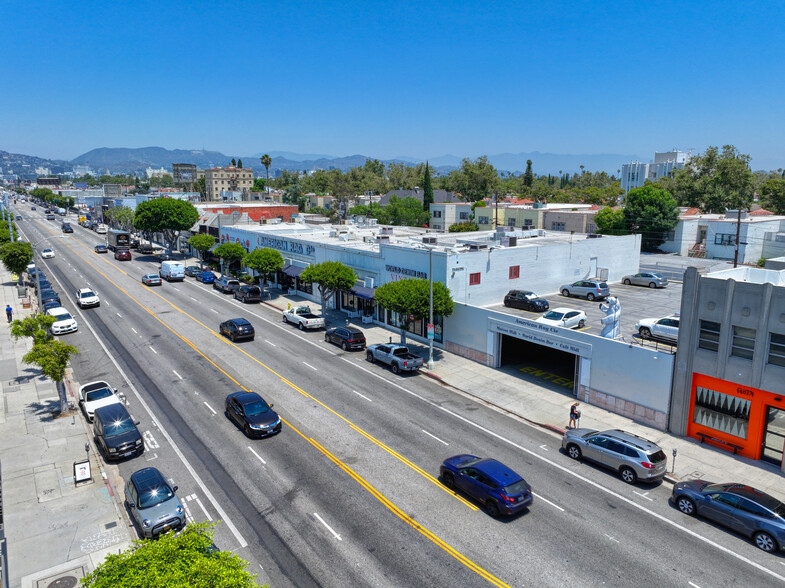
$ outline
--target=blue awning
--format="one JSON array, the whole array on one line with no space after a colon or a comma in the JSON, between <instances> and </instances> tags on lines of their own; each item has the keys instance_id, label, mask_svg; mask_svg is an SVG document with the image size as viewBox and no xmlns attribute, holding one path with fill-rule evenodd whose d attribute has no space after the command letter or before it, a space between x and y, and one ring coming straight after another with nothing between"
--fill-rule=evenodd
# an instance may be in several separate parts
<instances>
[{"instance_id":1,"label":"blue awning","mask_svg":"<svg viewBox=\"0 0 785 588\"><path fill-rule=\"evenodd\" d=\"M289 264L283 266L281 271L285 274L295 278L299 277L305 268L296 266Z\"/></svg>"},{"instance_id":2,"label":"blue awning","mask_svg":"<svg viewBox=\"0 0 785 588\"><path fill-rule=\"evenodd\" d=\"M351 288L350 292L356 296L363 299L368 300L373 300L375 293L375 288L368 288L364 286L355 286Z\"/></svg>"}]
</instances>

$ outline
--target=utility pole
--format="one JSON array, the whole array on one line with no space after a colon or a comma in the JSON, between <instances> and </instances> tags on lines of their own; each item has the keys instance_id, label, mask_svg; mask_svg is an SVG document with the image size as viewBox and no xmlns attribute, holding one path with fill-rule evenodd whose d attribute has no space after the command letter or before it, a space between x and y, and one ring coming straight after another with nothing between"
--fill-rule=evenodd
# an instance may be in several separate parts
<instances>
[{"instance_id":1,"label":"utility pole","mask_svg":"<svg viewBox=\"0 0 785 588\"><path fill-rule=\"evenodd\" d=\"M736 234L735 243L734 262L733 267L737 268L738 263L739 249L741 218L741 206L739 206L737 212L737 219Z\"/></svg>"},{"instance_id":2,"label":"utility pole","mask_svg":"<svg viewBox=\"0 0 785 588\"><path fill-rule=\"evenodd\" d=\"M11 212L9 207L8 194L5 192L4 197L5 213L7 218L9 234L10 236L10 241L15 242L12 227Z\"/></svg>"}]
</instances>

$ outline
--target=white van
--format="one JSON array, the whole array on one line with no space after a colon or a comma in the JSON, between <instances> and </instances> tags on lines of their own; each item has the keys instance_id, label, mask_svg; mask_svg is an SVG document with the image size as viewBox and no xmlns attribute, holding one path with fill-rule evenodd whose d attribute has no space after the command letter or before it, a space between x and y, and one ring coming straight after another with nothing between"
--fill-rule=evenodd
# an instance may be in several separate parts
<instances>
[{"instance_id":1,"label":"white van","mask_svg":"<svg viewBox=\"0 0 785 588\"><path fill-rule=\"evenodd\" d=\"M162 279L166 279L168 281L183 281L185 276L184 272L185 268L183 262L177 261L162 261L159 271L159 275Z\"/></svg>"}]
</instances>

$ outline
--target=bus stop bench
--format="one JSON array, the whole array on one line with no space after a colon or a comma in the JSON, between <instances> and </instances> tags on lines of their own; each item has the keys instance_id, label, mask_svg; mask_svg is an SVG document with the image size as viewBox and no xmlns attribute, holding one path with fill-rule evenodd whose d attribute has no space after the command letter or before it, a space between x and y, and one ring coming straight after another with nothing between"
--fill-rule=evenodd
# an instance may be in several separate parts
<instances>
[{"instance_id":1,"label":"bus stop bench","mask_svg":"<svg viewBox=\"0 0 785 588\"><path fill-rule=\"evenodd\" d=\"M740 450L744 448L704 433L696 433L701 439L701 443L705 443L706 439L718 444L725 449L732 450L734 456Z\"/></svg>"}]
</instances>

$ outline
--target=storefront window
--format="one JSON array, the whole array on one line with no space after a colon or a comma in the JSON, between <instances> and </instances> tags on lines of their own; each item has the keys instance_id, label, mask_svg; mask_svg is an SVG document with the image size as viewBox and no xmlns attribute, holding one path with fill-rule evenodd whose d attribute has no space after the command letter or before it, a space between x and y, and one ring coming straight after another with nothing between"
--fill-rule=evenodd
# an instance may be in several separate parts
<instances>
[{"instance_id":1,"label":"storefront window","mask_svg":"<svg viewBox=\"0 0 785 588\"><path fill-rule=\"evenodd\" d=\"M693 414L693 422L700 425L741 438L746 440L751 402L747 400L698 386L695 387L695 402Z\"/></svg>"},{"instance_id":2,"label":"storefront window","mask_svg":"<svg viewBox=\"0 0 785 588\"><path fill-rule=\"evenodd\" d=\"M415 319L409 322L408 326L405 330L410 333L427 339L427 321ZM443 317L434 317L434 342L443 342ZM387 316L387 324L397 328L402 328L402 323L397 312L390 311ZM383 311L381 311L379 319L384 321Z\"/></svg>"},{"instance_id":3,"label":"storefront window","mask_svg":"<svg viewBox=\"0 0 785 588\"><path fill-rule=\"evenodd\" d=\"M298 279L296 282L297 284L296 289L304 293L312 294L313 290L313 286L312 283L304 283Z\"/></svg>"}]
</instances>

